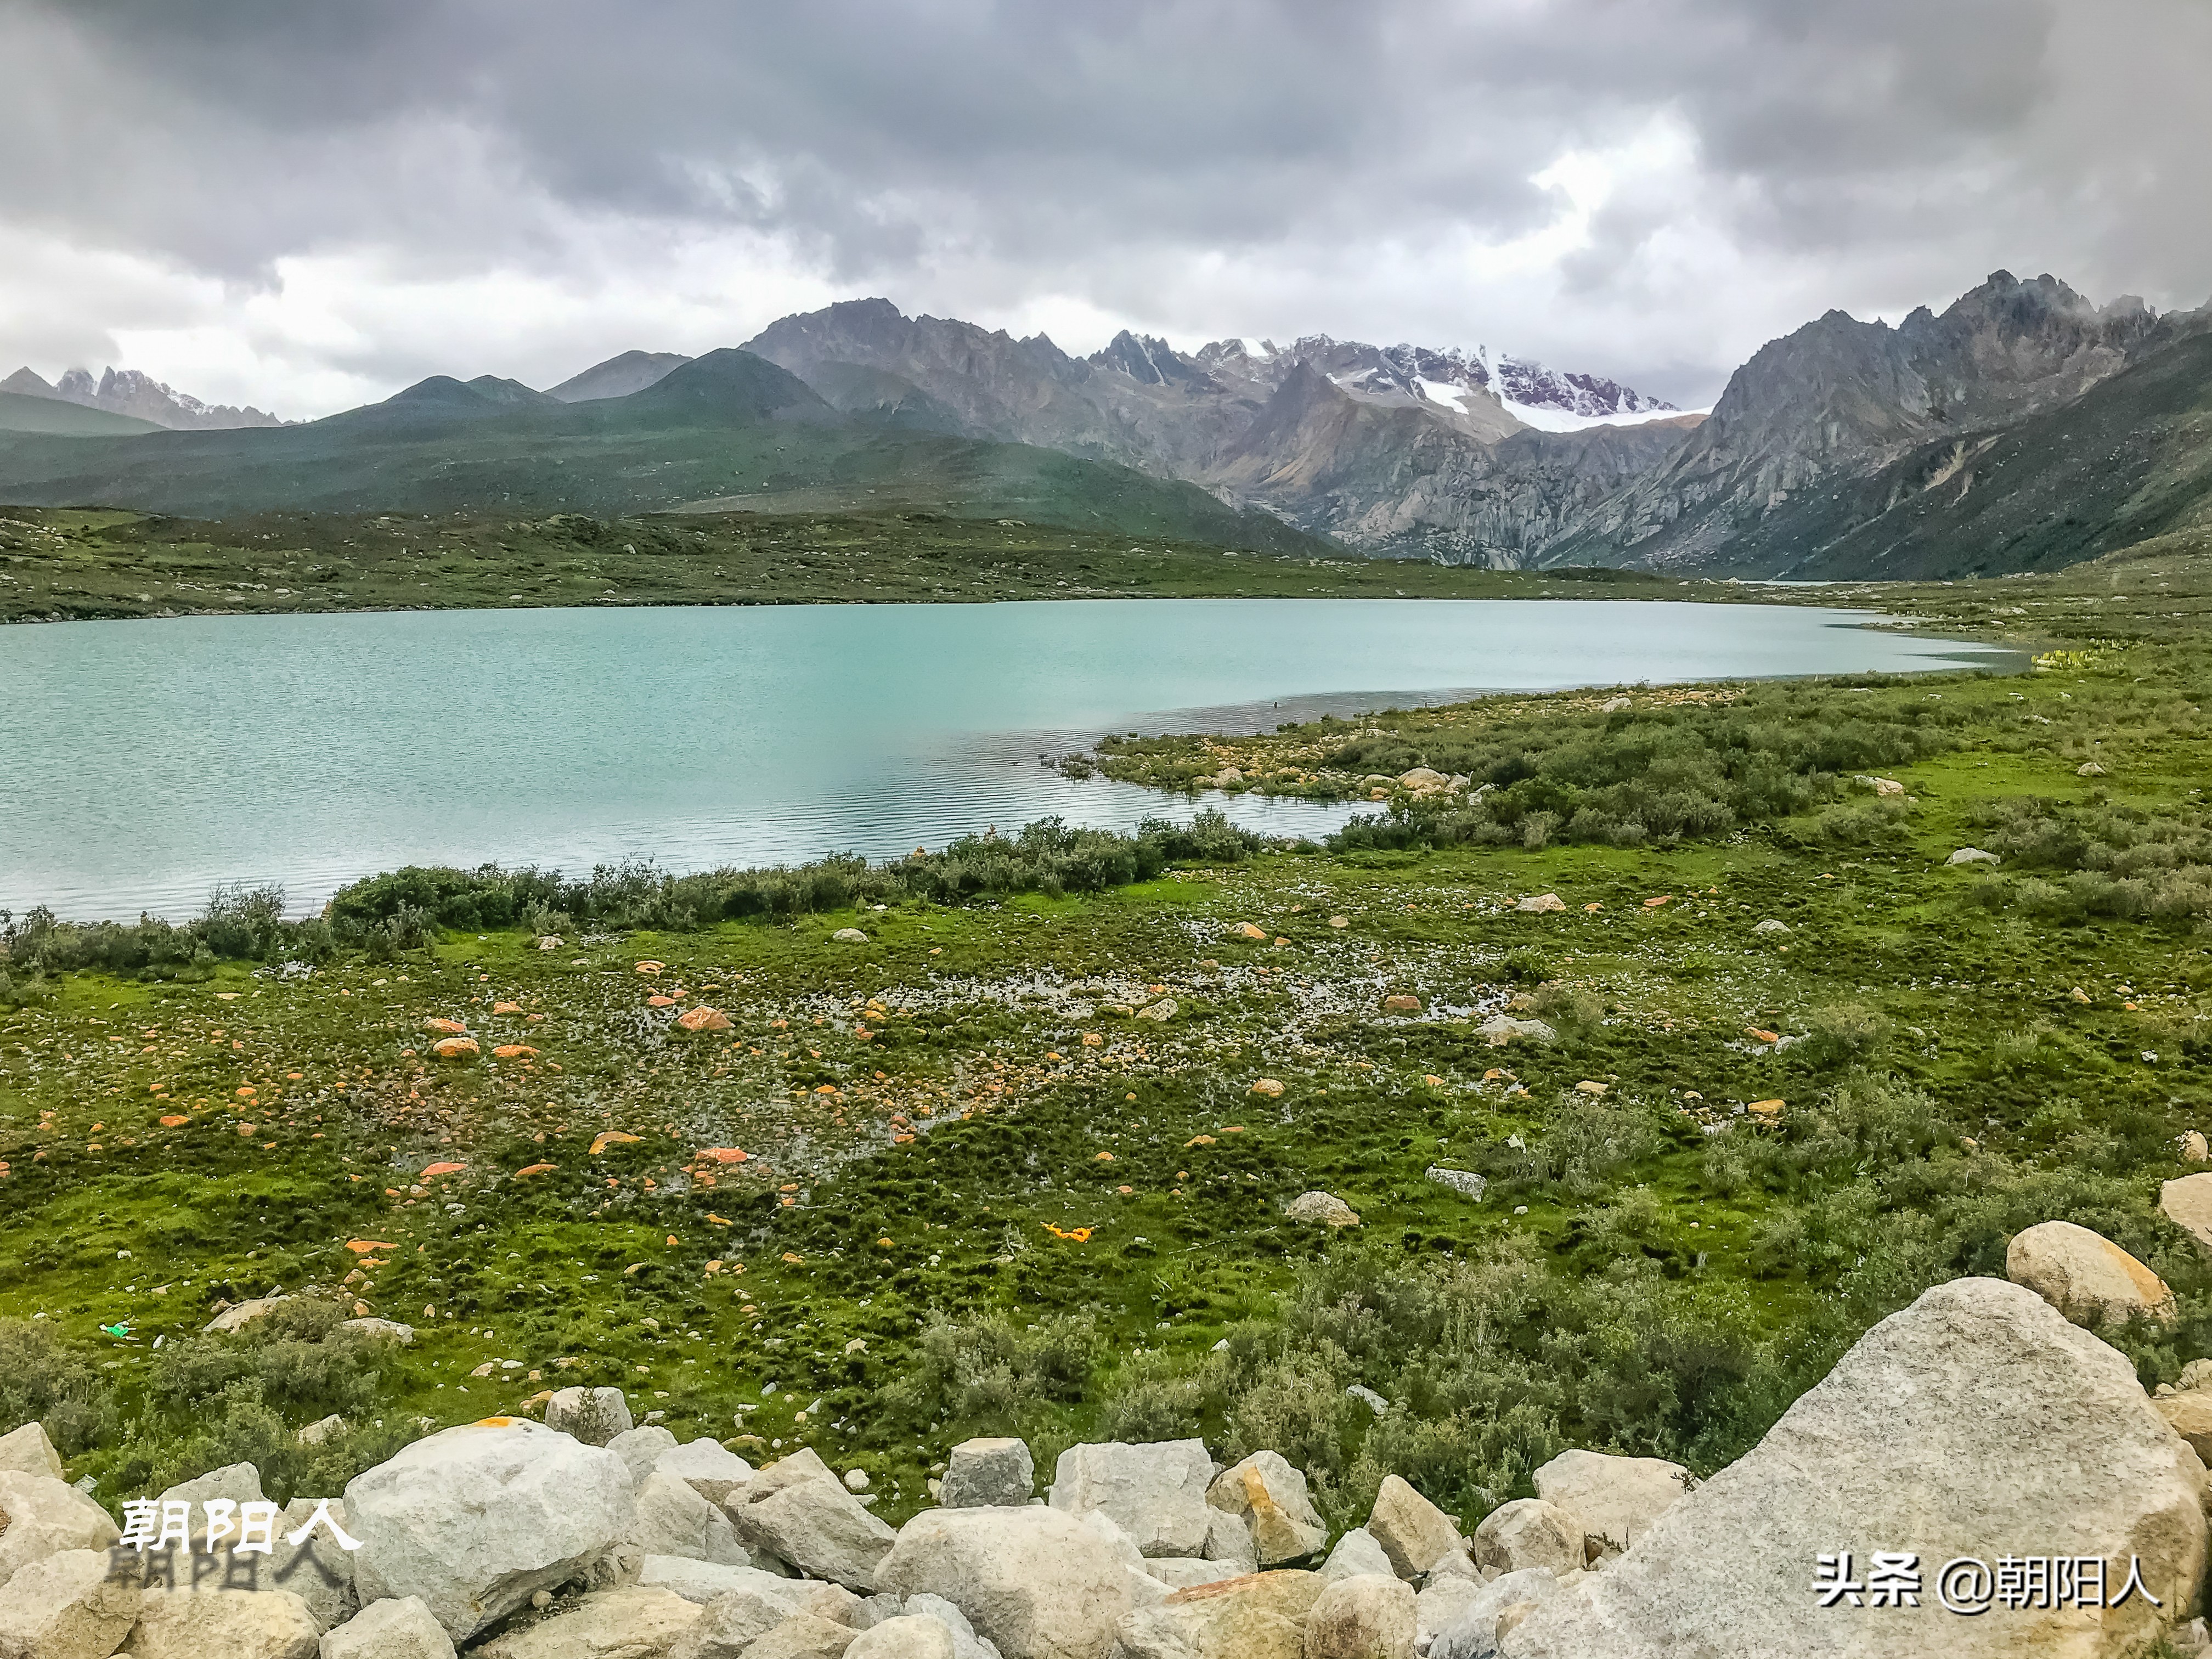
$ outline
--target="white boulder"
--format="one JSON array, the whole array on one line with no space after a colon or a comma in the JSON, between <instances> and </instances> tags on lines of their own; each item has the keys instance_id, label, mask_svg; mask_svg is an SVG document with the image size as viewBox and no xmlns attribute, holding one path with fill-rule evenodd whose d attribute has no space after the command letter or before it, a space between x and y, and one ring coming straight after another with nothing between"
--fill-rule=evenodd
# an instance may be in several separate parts
<instances>
[{"instance_id":1,"label":"white boulder","mask_svg":"<svg viewBox=\"0 0 2212 1659\"><path fill-rule=\"evenodd\" d=\"M303 1600L287 1590L222 1590L146 1594L139 1620L120 1652L134 1659L317 1659L322 1633Z\"/></svg>"},{"instance_id":2,"label":"white boulder","mask_svg":"<svg viewBox=\"0 0 2212 1659\"><path fill-rule=\"evenodd\" d=\"M702 1609L666 1590L633 1586L589 1594L574 1608L524 1630L505 1634L474 1651L473 1659L665 1659L677 1642L696 1628L705 1618Z\"/></svg>"},{"instance_id":3,"label":"white boulder","mask_svg":"<svg viewBox=\"0 0 2212 1659\"><path fill-rule=\"evenodd\" d=\"M845 1650L848 1659L957 1659L953 1632L938 1618L903 1614L879 1622L860 1633Z\"/></svg>"},{"instance_id":4,"label":"white boulder","mask_svg":"<svg viewBox=\"0 0 2212 1659\"><path fill-rule=\"evenodd\" d=\"M1243 1520L1249 1527L1260 1566L1272 1566L1310 1556L1328 1543L1328 1530L1311 1502L1305 1476L1277 1452L1258 1450L1223 1472L1207 1488L1206 1503Z\"/></svg>"},{"instance_id":5,"label":"white boulder","mask_svg":"<svg viewBox=\"0 0 2212 1659\"><path fill-rule=\"evenodd\" d=\"M1336 1542L1320 1571L1325 1580L1371 1573L1395 1573L1390 1557L1370 1531L1364 1527L1347 1530Z\"/></svg>"},{"instance_id":6,"label":"white boulder","mask_svg":"<svg viewBox=\"0 0 2212 1659\"><path fill-rule=\"evenodd\" d=\"M40 1422L27 1422L0 1438L0 1472L9 1472L66 1480L65 1468Z\"/></svg>"},{"instance_id":7,"label":"white boulder","mask_svg":"<svg viewBox=\"0 0 2212 1659\"><path fill-rule=\"evenodd\" d=\"M125 1638L140 1615L143 1593L135 1583L111 1572L108 1555L92 1550L68 1550L53 1554L20 1570L0 1593L0 1659L108 1659Z\"/></svg>"},{"instance_id":8,"label":"white boulder","mask_svg":"<svg viewBox=\"0 0 2212 1659\"><path fill-rule=\"evenodd\" d=\"M863 1595L876 1589L875 1571L898 1536L831 1476L796 1480L777 1492L732 1506L727 1513L738 1537L746 1547L772 1556L811 1576L830 1579Z\"/></svg>"},{"instance_id":9,"label":"white boulder","mask_svg":"<svg viewBox=\"0 0 2212 1659\"><path fill-rule=\"evenodd\" d=\"M754 1472L752 1465L712 1438L701 1437L665 1451L653 1467L682 1480L708 1503L723 1504L732 1493L751 1480Z\"/></svg>"},{"instance_id":10,"label":"white boulder","mask_svg":"<svg viewBox=\"0 0 2212 1659\"><path fill-rule=\"evenodd\" d=\"M73 1486L54 1477L0 1470L0 1586L5 1586L15 1573L37 1562L64 1552L88 1550L103 1551L119 1540L120 1529L103 1508Z\"/></svg>"},{"instance_id":11,"label":"white boulder","mask_svg":"<svg viewBox=\"0 0 2212 1659\"><path fill-rule=\"evenodd\" d=\"M1415 1643L1417 1625L1415 1594L1410 1586L1390 1575L1360 1575L1328 1582L1307 1615L1303 1633L1303 1659L1411 1659Z\"/></svg>"},{"instance_id":12,"label":"white boulder","mask_svg":"<svg viewBox=\"0 0 2212 1659\"><path fill-rule=\"evenodd\" d=\"M2038 1293L2068 1318L2079 1324L2122 1322L2140 1315L2170 1322L2178 1316L2173 1294L2157 1275L2126 1251L2091 1230L2063 1221L2049 1221L2027 1228L2013 1238L2007 1250L2007 1278Z\"/></svg>"},{"instance_id":13,"label":"white boulder","mask_svg":"<svg viewBox=\"0 0 2212 1659\"><path fill-rule=\"evenodd\" d=\"M1500 1627L1510 1613L1517 1620L1561 1590L1562 1582L1546 1569L1536 1568L1505 1574L1478 1587L1459 1606L1456 1617L1439 1626L1426 1644L1427 1659L1497 1659ZM1579 1582L1579 1573L1566 1582Z\"/></svg>"},{"instance_id":14,"label":"white boulder","mask_svg":"<svg viewBox=\"0 0 2212 1659\"><path fill-rule=\"evenodd\" d=\"M806 1588L805 1581L787 1578L748 1565L713 1563L680 1556L647 1554L641 1560L638 1584L666 1588L696 1603L706 1606L727 1595L742 1594L765 1607L773 1607L775 1615L762 1623L762 1629L802 1608L800 1597Z\"/></svg>"},{"instance_id":15,"label":"white boulder","mask_svg":"<svg viewBox=\"0 0 2212 1659\"><path fill-rule=\"evenodd\" d=\"M1117 1626L1133 1603L1125 1570L1109 1542L1068 1514L1045 1505L926 1510L908 1522L875 1575L881 1588L902 1595L927 1593L942 1596L968 1617L979 1636L994 1644L1006 1659L1109 1659Z\"/></svg>"},{"instance_id":16,"label":"white boulder","mask_svg":"<svg viewBox=\"0 0 2212 1659\"><path fill-rule=\"evenodd\" d=\"M1534 1472L1537 1497L1572 1515L1583 1527L1586 1553L1606 1547L1617 1553L1628 1548L1688 1489L1690 1473L1681 1466L1659 1458L1620 1456L1572 1449L1556 1456Z\"/></svg>"},{"instance_id":17,"label":"white boulder","mask_svg":"<svg viewBox=\"0 0 2212 1659\"><path fill-rule=\"evenodd\" d=\"M1473 1556L1477 1564L1502 1574L1537 1566L1560 1574L1579 1570L1584 1564L1584 1525L1578 1517L1540 1498L1513 1500L1498 1507L1477 1527L1473 1540Z\"/></svg>"},{"instance_id":18,"label":"white boulder","mask_svg":"<svg viewBox=\"0 0 2212 1659\"><path fill-rule=\"evenodd\" d=\"M1382 1548L1396 1577L1408 1580L1420 1577L1443 1554L1461 1546L1456 1522L1397 1475L1383 1478L1365 1529Z\"/></svg>"},{"instance_id":19,"label":"white boulder","mask_svg":"<svg viewBox=\"0 0 2212 1659\"><path fill-rule=\"evenodd\" d=\"M1027 1504L1034 1490L1034 1468L1030 1451L1024 1441L1012 1437L976 1437L953 1446L940 1489L939 1503L948 1508Z\"/></svg>"},{"instance_id":20,"label":"white boulder","mask_svg":"<svg viewBox=\"0 0 2212 1659\"><path fill-rule=\"evenodd\" d=\"M620 1432L606 1442L606 1449L621 1456L635 1486L641 1485L663 1455L676 1449L679 1443L674 1433L658 1425L645 1425Z\"/></svg>"},{"instance_id":21,"label":"white boulder","mask_svg":"<svg viewBox=\"0 0 2212 1659\"><path fill-rule=\"evenodd\" d=\"M605 1447L617 1436L632 1430L634 1423L628 1401L621 1389L610 1387L589 1388L576 1386L555 1391L546 1401L544 1426L568 1434L588 1445Z\"/></svg>"},{"instance_id":22,"label":"white boulder","mask_svg":"<svg viewBox=\"0 0 2212 1659\"><path fill-rule=\"evenodd\" d=\"M702 1562L750 1565L750 1559L727 1514L670 1470L656 1468L648 1472L633 1494L635 1520L629 1538L644 1555L684 1556Z\"/></svg>"},{"instance_id":23,"label":"white boulder","mask_svg":"<svg viewBox=\"0 0 2212 1659\"><path fill-rule=\"evenodd\" d=\"M344 1624L325 1632L322 1638L319 1659L454 1659L455 1651L450 1638L424 1603L414 1597L380 1600L369 1604Z\"/></svg>"}]
</instances>

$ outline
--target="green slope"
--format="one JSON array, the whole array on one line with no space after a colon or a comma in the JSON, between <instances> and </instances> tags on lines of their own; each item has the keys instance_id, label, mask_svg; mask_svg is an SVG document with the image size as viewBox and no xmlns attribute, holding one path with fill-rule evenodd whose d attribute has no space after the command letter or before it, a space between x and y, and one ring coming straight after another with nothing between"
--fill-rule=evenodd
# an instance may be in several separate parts
<instances>
[{"instance_id":1,"label":"green slope","mask_svg":"<svg viewBox=\"0 0 2212 1659\"><path fill-rule=\"evenodd\" d=\"M162 434L143 446L94 446L53 437L0 435L0 500L39 506L107 505L210 519L266 512L583 512L602 517L705 505L714 510L822 511L897 507L1309 556L1334 548L1265 514L1231 509L1197 487L1037 448L886 428L881 421L841 416L794 376L748 353L712 352L630 398L516 408L443 377L382 404L302 427Z\"/></svg>"},{"instance_id":2,"label":"green slope","mask_svg":"<svg viewBox=\"0 0 2212 1659\"><path fill-rule=\"evenodd\" d=\"M40 434L74 437L140 435L165 430L153 422L87 407L60 399L0 391L0 433Z\"/></svg>"}]
</instances>

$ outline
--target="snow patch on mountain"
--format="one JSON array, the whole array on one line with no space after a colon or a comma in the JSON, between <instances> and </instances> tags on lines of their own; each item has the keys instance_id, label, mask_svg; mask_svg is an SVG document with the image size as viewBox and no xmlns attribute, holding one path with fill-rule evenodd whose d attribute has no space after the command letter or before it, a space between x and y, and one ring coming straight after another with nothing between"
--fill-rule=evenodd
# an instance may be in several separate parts
<instances>
[{"instance_id":1,"label":"snow patch on mountain","mask_svg":"<svg viewBox=\"0 0 2212 1659\"><path fill-rule=\"evenodd\" d=\"M1686 410L1664 404L1639 410L1595 414L1581 414L1549 407L1523 404L1509 398L1503 400L1506 411L1529 427L1550 432L1572 432L1600 426L1627 426L1680 418L1689 415L1704 416L1711 414L1711 408Z\"/></svg>"}]
</instances>

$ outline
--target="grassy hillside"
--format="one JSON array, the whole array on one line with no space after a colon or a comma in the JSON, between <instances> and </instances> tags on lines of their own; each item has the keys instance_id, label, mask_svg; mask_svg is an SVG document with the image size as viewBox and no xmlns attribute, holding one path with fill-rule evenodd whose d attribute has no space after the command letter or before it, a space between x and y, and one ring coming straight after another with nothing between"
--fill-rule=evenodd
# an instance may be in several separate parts
<instances>
[{"instance_id":1,"label":"grassy hillside","mask_svg":"<svg viewBox=\"0 0 2212 1659\"><path fill-rule=\"evenodd\" d=\"M2179 1325L2109 1332L2152 1383L2212 1349L2212 1266L2155 1208L2184 1131L2212 1127L2212 826L2198 789L2212 762L2203 556L2172 544L2058 578L1902 590L1891 605L2041 647L2038 672L1631 690L1626 710L1583 692L1422 711L1219 746L1257 767L1273 742L1328 743L1350 766L1479 751L1514 810L1474 818L1400 800L1331 849L1260 849L1233 832L979 839L897 865L703 875L406 872L350 889L322 921L284 924L252 896L225 895L201 923L71 928L38 915L8 927L0 1044L0 1419L39 1415L107 1501L251 1456L275 1495L329 1491L428 1419L469 1421L570 1382L618 1383L675 1426L769 1457L803 1443L871 1476L892 1520L921 1504L929 1469L971 1432L1023 1431L1044 1467L1074 1437L1203 1434L1223 1454L1270 1444L1314 1473L1321 1506L1341 1523L1396 1471L1471 1524L1563 1444L1674 1456L1706 1472L1741 1451L1870 1322L1943 1278L2001 1272L2010 1234L2053 1217L2096 1227L2172 1284ZM321 1297L243 1337L198 1336L216 1304L275 1288ZM379 1350L329 1334L356 1308L413 1322L415 1346ZM1359 1213L1341 1234L1286 1220L1285 1202L1319 1188ZM425 1019L461 1019L483 1040L476 1060L434 1060ZM1490 1046L1479 1027L1495 1012L1546 1022L1555 1039ZM292 1431L336 1411L351 1432L311 1450ZM732 1027L690 1036L673 1017L703 1003ZM1433 1165L1483 1176L1478 1200L1428 1177ZM1947 865L1967 844L2002 854L1998 866ZM1564 911L1522 915L1517 898L1551 891Z\"/></svg>"},{"instance_id":2,"label":"grassy hillside","mask_svg":"<svg viewBox=\"0 0 2212 1659\"><path fill-rule=\"evenodd\" d=\"M108 437L140 435L165 430L155 422L70 403L64 400L0 391L0 434L19 433L72 437Z\"/></svg>"},{"instance_id":3,"label":"grassy hillside","mask_svg":"<svg viewBox=\"0 0 2212 1659\"><path fill-rule=\"evenodd\" d=\"M1496 574L1404 562L1228 550L1200 542L1059 528L1017 520L963 520L918 510L821 514L744 512L606 519L570 514L526 519L468 513L423 516L276 514L214 522L112 511L0 507L0 621L374 609L646 604L953 601L1112 597L1508 597L1686 592L1644 576Z\"/></svg>"}]
</instances>

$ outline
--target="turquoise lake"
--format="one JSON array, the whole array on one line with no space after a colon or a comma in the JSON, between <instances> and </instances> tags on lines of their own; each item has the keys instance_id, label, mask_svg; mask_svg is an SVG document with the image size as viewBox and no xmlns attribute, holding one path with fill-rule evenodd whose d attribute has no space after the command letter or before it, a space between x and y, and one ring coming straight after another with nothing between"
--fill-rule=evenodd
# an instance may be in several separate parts
<instances>
[{"instance_id":1,"label":"turquoise lake","mask_svg":"<svg viewBox=\"0 0 2212 1659\"><path fill-rule=\"evenodd\" d=\"M1168 796L1102 780L1070 781L1039 762L1115 732L1250 731L1317 714L1454 700L1484 691L1943 667L2000 659L1984 648L1865 625L1861 613L1797 607L1636 602L1224 599L406 612L21 625L0 629L0 907L47 904L72 919L194 913L218 882L281 883L297 913L355 877L410 863L533 863L575 870L631 857L676 870L804 860L838 850L888 858L994 824L1003 831L1043 815L1116 829L1217 804L1242 823L1279 834L1325 834L1355 809L1242 798Z\"/></svg>"}]
</instances>

